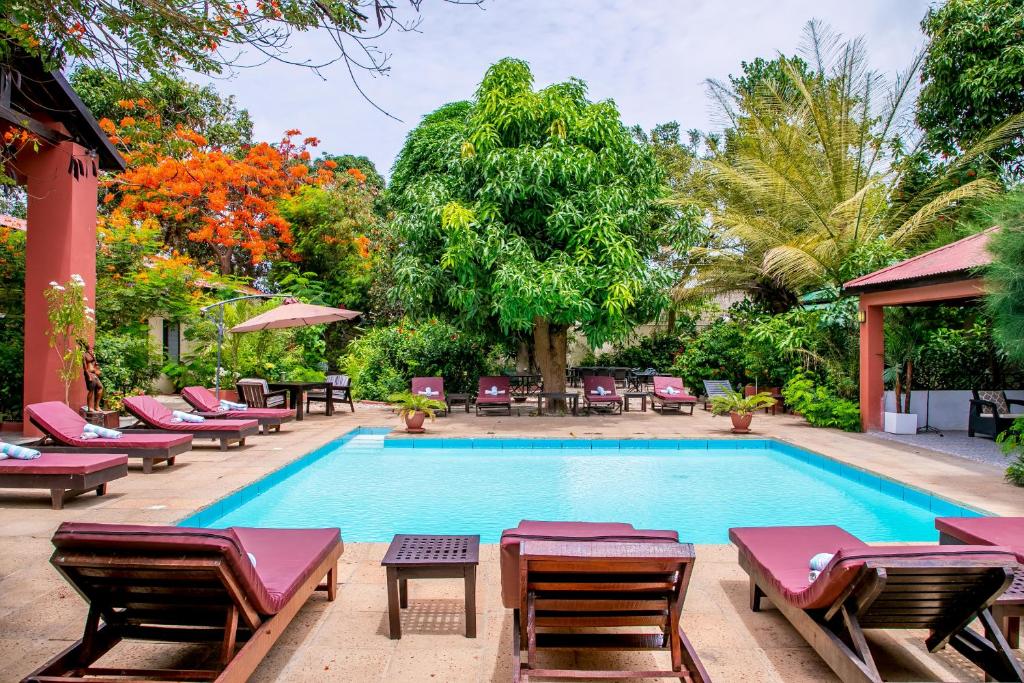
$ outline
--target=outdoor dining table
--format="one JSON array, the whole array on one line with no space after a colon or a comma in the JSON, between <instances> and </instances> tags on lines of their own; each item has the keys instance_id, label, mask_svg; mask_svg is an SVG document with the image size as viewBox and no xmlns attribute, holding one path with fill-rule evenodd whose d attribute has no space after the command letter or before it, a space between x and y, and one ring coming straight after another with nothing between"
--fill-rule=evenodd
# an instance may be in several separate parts
<instances>
[{"instance_id":1,"label":"outdoor dining table","mask_svg":"<svg viewBox=\"0 0 1024 683\"><path fill-rule=\"evenodd\" d=\"M289 394L289 407L296 409L296 421L302 421L304 417L304 407L303 396L305 392L311 389L326 389L326 414L329 416L334 414L333 399L333 386L331 382L323 381L286 381L272 382L268 381L268 385L271 390L287 390Z\"/></svg>"}]
</instances>

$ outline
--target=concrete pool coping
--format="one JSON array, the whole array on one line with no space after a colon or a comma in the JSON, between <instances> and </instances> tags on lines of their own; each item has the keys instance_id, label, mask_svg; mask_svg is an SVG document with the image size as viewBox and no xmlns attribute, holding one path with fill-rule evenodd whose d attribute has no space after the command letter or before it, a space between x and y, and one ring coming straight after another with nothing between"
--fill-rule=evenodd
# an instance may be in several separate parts
<instances>
[{"instance_id":1,"label":"concrete pool coping","mask_svg":"<svg viewBox=\"0 0 1024 683\"><path fill-rule=\"evenodd\" d=\"M0 681L17 681L80 635L86 605L48 564L51 535L62 520L168 525L282 467L359 425L397 424L397 420L383 407L358 406L354 415L343 410L330 419L319 414L286 426L284 433L253 439L248 447L223 453L204 446L180 458L181 465L146 475L132 467L129 477L113 483L108 497L83 496L61 511L49 510L45 493L2 490L0 499L0 623L0 651L6 655ZM478 607L479 638L471 642L460 635L461 583L432 581L411 588L413 608L402 627L408 635L398 642L387 639L383 570L378 565L384 544L346 544L339 601L329 604L314 596L257 673L256 680L496 681L509 679L510 615L497 598L497 546L483 546ZM697 546L698 560L683 620L706 666L718 680L809 681L834 680L825 666L775 610L753 615L746 607L747 583L731 546ZM1003 481L1001 469L861 435L811 428L791 416L757 416L753 425L758 438L781 439L835 459L972 506L1005 515L1024 515L1024 495ZM620 417L542 418L477 418L459 413L426 425L433 436L544 436L563 438L726 438L729 420L697 411L692 417L630 412ZM925 652L919 633L872 634L882 667L892 678L982 680L977 672L947 650L934 656ZM161 648L141 645L125 647L125 655L159 659L170 656Z\"/></svg>"}]
</instances>

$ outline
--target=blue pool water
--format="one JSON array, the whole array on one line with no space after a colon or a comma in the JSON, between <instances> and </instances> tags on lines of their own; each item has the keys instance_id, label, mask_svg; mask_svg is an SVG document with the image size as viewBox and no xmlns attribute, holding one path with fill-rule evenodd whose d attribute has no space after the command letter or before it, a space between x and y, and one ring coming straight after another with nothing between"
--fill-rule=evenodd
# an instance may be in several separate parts
<instances>
[{"instance_id":1,"label":"blue pool water","mask_svg":"<svg viewBox=\"0 0 1024 683\"><path fill-rule=\"evenodd\" d=\"M380 430L360 430L328 446L186 520L182 525L296 527L339 526L346 541L389 542L394 533L480 534L483 542L496 542L503 528L515 526L520 519L622 521L640 528L670 528L694 543L726 543L729 526L836 524L867 541L932 541L938 537L932 522L935 516L979 514L944 500L776 441L652 441L648 442L527 440L389 440L387 448Z\"/></svg>"}]
</instances>

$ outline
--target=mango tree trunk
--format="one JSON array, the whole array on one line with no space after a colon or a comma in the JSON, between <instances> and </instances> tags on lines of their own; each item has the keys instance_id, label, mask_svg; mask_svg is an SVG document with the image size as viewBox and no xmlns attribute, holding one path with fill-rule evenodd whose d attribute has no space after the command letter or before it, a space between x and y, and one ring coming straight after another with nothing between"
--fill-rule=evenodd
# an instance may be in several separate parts
<instances>
[{"instance_id":1,"label":"mango tree trunk","mask_svg":"<svg viewBox=\"0 0 1024 683\"><path fill-rule=\"evenodd\" d=\"M565 392L566 384L567 326L553 324L539 318L535 320L534 333L534 345L535 359L543 380L544 392ZM564 410L564 402L558 401L557 409Z\"/></svg>"}]
</instances>

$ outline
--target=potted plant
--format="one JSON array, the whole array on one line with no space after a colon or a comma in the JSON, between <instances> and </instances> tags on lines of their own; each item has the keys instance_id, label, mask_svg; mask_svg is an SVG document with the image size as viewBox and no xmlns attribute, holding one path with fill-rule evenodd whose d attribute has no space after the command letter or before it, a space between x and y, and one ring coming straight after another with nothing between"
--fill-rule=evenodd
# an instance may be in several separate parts
<instances>
[{"instance_id":1,"label":"potted plant","mask_svg":"<svg viewBox=\"0 0 1024 683\"><path fill-rule=\"evenodd\" d=\"M915 363L919 355L921 324L912 314L904 312L900 320L893 320L893 324L886 328L885 367L883 377L886 384L893 387L895 412L885 411L883 428L885 432L897 434L916 434L918 429L918 415L911 412L911 402Z\"/></svg>"},{"instance_id":2,"label":"potted plant","mask_svg":"<svg viewBox=\"0 0 1024 683\"><path fill-rule=\"evenodd\" d=\"M409 392L402 392L389 396L389 402L398 410L399 418L405 421L407 433L421 433L425 431L422 425L428 416L432 422L435 418L436 411L445 409L446 405L440 401L428 398L422 395Z\"/></svg>"},{"instance_id":3,"label":"potted plant","mask_svg":"<svg viewBox=\"0 0 1024 683\"><path fill-rule=\"evenodd\" d=\"M773 406L777 401L769 394L764 392L746 396L737 391L731 391L722 396L716 396L711 399L711 410L714 415L729 415L733 424L732 433L750 433L749 427L752 420L754 411Z\"/></svg>"}]
</instances>

